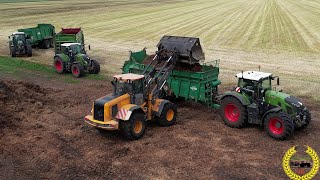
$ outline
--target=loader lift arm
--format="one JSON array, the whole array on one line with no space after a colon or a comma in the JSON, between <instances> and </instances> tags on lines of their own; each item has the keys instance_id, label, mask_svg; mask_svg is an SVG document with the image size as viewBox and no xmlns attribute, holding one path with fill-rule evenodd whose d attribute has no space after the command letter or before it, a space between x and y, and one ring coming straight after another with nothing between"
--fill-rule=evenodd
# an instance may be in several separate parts
<instances>
[{"instance_id":1,"label":"loader lift arm","mask_svg":"<svg viewBox=\"0 0 320 180\"><path fill-rule=\"evenodd\" d=\"M174 50L170 51L166 49L162 49L158 51L157 51L155 56L151 62L147 65L142 74L145 76L145 86L151 94L153 98L159 94L166 82L171 72L175 66L177 60L178 54L178 52ZM155 82L155 86L154 86L151 91L151 87ZM147 70L151 67L153 68L149 71Z\"/></svg>"}]
</instances>

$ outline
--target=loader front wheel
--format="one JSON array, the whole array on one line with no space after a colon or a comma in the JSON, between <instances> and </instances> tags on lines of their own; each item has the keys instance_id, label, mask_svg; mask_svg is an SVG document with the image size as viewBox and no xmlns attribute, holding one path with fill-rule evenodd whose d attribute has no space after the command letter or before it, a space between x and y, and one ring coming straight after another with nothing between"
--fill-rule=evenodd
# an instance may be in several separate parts
<instances>
[{"instance_id":1,"label":"loader front wheel","mask_svg":"<svg viewBox=\"0 0 320 180\"><path fill-rule=\"evenodd\" d=\"M139 112L134 112L131 116L129 120L127 121L120 120L120 130L122 134L126 139L135 140L139 139L144 135L146 127L146 122L145 118L143 114Z\"/></svg>"},{"instance_id":2,"label":"loader front wheel","mask_svg":"<svg viewBox=\"0 0 320 180\"><path fill-rule=\"evenodd\" d=\"M82 65L78 64L73 64L71 67L71 71L74 77L80 78L80 77L84 76L85 72L84 67Z\"/></svg>"},{"instance_id":3,"label":"loader front wheel","mask_svg":"<svg viewBox=\"0 0 320 180\"><path fill-rule=\"evenodd\" d=\"M294 124L293 122L287 114L283 112L274 112L276 113L271 113L266 116L264 120L264 123L265 129L269 135L273 138L277 140L284 140L288 138L294 131Z\"/></svg>"},{"instance_id":4,"label":"loader front wheel","mask_svg":"<svg viewBox=\"0 0 320 180\"><path fill-rule=\"evenodd\" d=\"M161 126L165 127L170 126L171 126L175 123L177 115L177 109L173 104L169 103L167 103L164 107L160 116L156 119L158 124Z\"/></svg>"},{"instance_id":5,"label":"loader front wheel","mask_svg":"<svg viewBox=\"0 0 320 180\"><path fill-rule=\"evenodd\" d=\"M233 128L240 128L244 127L247 123L247 114L245 106L237 99L235 97L231 97L227 96L221 100L220 114L225 124Z\"/></svg>"}]
</instances>

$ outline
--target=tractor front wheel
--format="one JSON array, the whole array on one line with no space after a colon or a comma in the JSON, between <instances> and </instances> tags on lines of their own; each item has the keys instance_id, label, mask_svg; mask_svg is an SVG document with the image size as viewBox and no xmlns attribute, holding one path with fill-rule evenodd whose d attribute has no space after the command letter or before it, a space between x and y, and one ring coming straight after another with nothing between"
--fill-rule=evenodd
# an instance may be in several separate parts
<instances>
[{"instance_id":1,"label":"tractor front wheel","mask_svg":"<svg viewBox=\"0 0 320 180\"><path fill-rule=\"evenodd\" d=\"M12 57L16 57L16 51L15 47L11 47L10 50L11 55Z\"/></svg>"},{"instance_id":2,"label":"tractor front wheel","mask_svg":"<svg viewBox=\"0 0 320 180\"><path fill-rule=\"evenodd\" d=\"M84 76L85 72L83 65L79 64L73 64L71 67L71 71L74 77L80 78L80 77Z\"/></svg>"},{"instance_id":3,"label":"tractor front wheel","mask_svg":"<svg viewBox=\"0 0 320 180\"><path fill-rule=\"evenodd\" d=\"M310 124L311 120L311 115L309 111L310 110L305 110L303 113L304 117L302 118L305 118L305 124L301 125L303 126L297 126L299 125L295 124L295 130L300 130L304 129Z\"/></svg>"},{"instance_id":4,"label":"tractor front wheel","mask_svg":"<svg viewBox=\"0 0 320 180\"><path fill-rule=\"evenodd\" d=\"M288 138L294 131L294 124L293 122L287 114L283 112L275 112L267 115L264 120L264 126L268 134L273 138L279 140L284 140Z\"/></svg>"},{"instance_id":5,"label":"tractor front wheel","mask_svg":"<svg viewBox=\"0 0 320 180\"><path fill-rule=\"evenodd\" d=\"M100 65L96 60L92 60L91 63L92 64L89 71L90 74L98 74L100 71Z\"/></svg>"},{"instance_id":6,"label":"tractor front wheel","mask_svg":"<svg viewBox=\"0 0 320 180\"><path fill-rule=\"evenodd\" d=\"M62 74L65 70L65 65L63 61L58 57L55 57L54 59L54 63L55 69L57 73Z\"/></svg>"},{"instance_id":7,"label":"tractor front wheel","mask_svg":"<svg viewBox=\"0 0 320 180\"><path fill-rule=\"evenodd\" d=\"M139 139L144 135L146 127L146 121L143 113L138 112L134 112L131 116L129 120L126 121L120 120L119 124L120 126L120 131L124 137L131 140L135 140Z\"/></svg>"},{"instance_id":8,"label":"tractor front wheel","mask_svg":"<svg viewBox=\"0 0 320 180\"><path fill-rule=\"evenodd\" d=\"M244 127L247 123L247 112L245 106L237 99L235 97L231 97L227 96L221 100L220 114L225 124L233 128L240 128Z\"/></svg>"},{"instance_id":9,"label":"tractor front wheel","mask_svg":"<svg viewBox=\"0 0 320 180\"><path fill-rule=\"evenodd\" d=\"M175 123L177 115L177 109L173 104L169 103L166 103L164 107L160 116L160 117L157 118L156 121L159 125L164 127L171 126Z\"/></svg>"},{"instance_id":10,"label":"tractor front wheel","mask_svg":"<svg viewBox=\"0 0 320 180\"><path fill-rule=\"evenodd\" d=\"M27 56L30 57L32 56L32 48L33 47L29 46L27 48Z\"/></svg>"}]
</instances>

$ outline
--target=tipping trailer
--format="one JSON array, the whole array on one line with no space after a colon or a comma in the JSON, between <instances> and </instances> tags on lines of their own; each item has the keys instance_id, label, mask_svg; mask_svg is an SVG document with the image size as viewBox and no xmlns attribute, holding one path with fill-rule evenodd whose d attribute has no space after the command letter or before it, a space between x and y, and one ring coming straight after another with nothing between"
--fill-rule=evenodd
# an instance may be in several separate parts
<instances>
[{"instance_id":1,"label":"tipping trailer","mask_svg":"<svg viewBox=\"0 0 320 180\"><path fill-rule=\"evenodd\" d=\"M55 34L55 27L51 24L39 24L35 27L22 29L18 29L18 32L24 32L27 37L31 38L32 47L33 46L37 46L41 48L47 49L51 47L53 47L53 38Z\"/></svg>"},{"instance_id":2,"label":"tipping trailer","mask_svg":"<svg viewBox=\"0 0 320 180\"><path fill-rule=\"evenodd\" d=\"M82 30L80 29L82 28L62 28L61 32L55 34L54 41L55 54L57 54L61 53L61 45L65 43L78 43L82 45L84 49L84 35Z\"/></svg>"},{"instance_id":3,"label":"tipping trailer","mask_svg":"<svg viewBox=\"0 0 320 180\"><path fill-rule=\"evenodd\" d=\"M176 98L183 98L186 100L190 100L202 103L212 108L218 108L219 106L216 98L218 94L218 86L222 82L218 79L219 71L219 60L211 61L213 62L198 64L204 60L204 55L198 38L179 37L171 36L164 36L158 44L158 51L162 49L168 49L179 52L177 63L168 78L165 87L163 88L165 96ZM145 61L150 58L145 49L138 52L130 52L129 60L125 62L121 73L131 73L142 74L145 68L147 71L153 68L147 66ZM188 67L192 67L196 66L201 67L197 70L186 70L180 67Z\"/></svg>"}]
</instances>

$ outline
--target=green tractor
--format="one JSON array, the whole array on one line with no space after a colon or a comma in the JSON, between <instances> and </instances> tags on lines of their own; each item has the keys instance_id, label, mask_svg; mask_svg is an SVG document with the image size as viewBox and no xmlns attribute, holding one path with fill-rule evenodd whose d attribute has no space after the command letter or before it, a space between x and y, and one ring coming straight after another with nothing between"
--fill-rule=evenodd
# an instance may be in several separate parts
<instances>
[{"instance_id":1,"label":"green tractor","mask_svg":"<svg viewBox=\"0 0 320 180\"><path fill-rule=\"evenodd\" d=\"M12 33L11 36L7 37L9 38L9 43L10 53L12 57L16 57L18 55L26 55L29 57L33 56L32 55L32 40L30 36L28 36L23 32L14 32L16 33Z\"/></svg>"},{"instance_id":2,"label":"green tractor","mask_svg":"<svg viewBox=\"0 0 320 180\"><path fill-rule=\"evenodd\" d=\"M88 72L91 74L98 74L100 71L100 64L95 60L90 59L90 58L86 53L84 46L79 43L63 43L65 44L61 44L61 50L57 53L55 54L54 59L54 65L57 73L62 74L62 73L71 72L74 76L78 78L83 76Z\"/></svg>"},{"instance_id":3,"label":"green tractor","mask_svg":"<svg viewBox=\"0 0 320 180\"><path fill-rule=\"evenodd\" d=\"M296 98L280 91L276 91L275 87L272 88L272 80L277 79L277 85L280 84L279 77L274 76L270 73L259 72L255 71L247 71L235 75L238 79L238 87L234 88L234 89L223 94L221 98L220 114L226 125L235 128L241 128L248 124L257 124L263 126L271 137L278 140L284 140L293 134L294 130L300 130L306 128L309 124L311 120L311 115L307 108Z\"/></svg>"}]
</instances>

